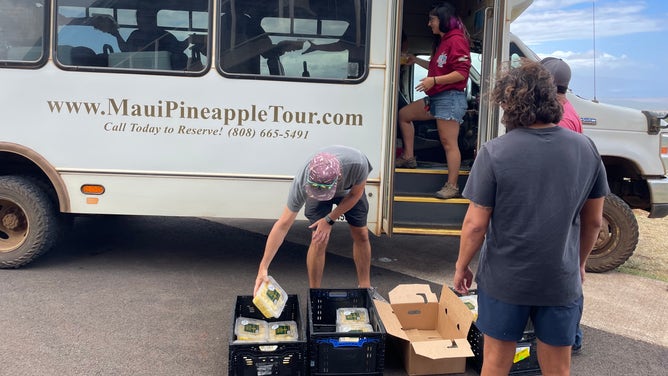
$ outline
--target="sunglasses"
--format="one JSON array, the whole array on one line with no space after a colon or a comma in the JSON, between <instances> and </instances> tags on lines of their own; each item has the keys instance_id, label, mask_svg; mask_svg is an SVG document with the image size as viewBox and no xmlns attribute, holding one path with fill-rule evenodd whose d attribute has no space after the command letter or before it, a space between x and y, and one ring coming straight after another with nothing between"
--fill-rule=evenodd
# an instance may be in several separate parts
<instances>
[{"instance_id":1,"label":"sunglasses","mask_svg":"<svg viewBox=\"0 0 668 376\"><path fill-rule=\"evenodd\" d=\"M337 180L336 179L330 183L324 184L326 183L320 183L310 180L310 178L307 178L307 183L311 186L315 188L322 189L330 189L333 187Z\"/></svg>"}]
</instances>

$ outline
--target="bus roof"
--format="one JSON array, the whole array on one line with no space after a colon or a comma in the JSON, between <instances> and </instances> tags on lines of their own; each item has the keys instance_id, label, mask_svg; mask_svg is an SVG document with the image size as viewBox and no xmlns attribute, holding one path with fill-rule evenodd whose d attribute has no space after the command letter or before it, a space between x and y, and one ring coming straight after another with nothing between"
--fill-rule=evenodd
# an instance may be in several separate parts
<instances>
[{"instance_id":1,"label":"bus roof","mask_svg":"<svg viewBox=\"0 0 668 376\"><path fill-rule=\"evenodd\" d=\"M512 22L518 18L533 2L533 0L511 0L509 1L509 5L511 8L511 14L510 21Z\"/></svg>"}]
</instances>

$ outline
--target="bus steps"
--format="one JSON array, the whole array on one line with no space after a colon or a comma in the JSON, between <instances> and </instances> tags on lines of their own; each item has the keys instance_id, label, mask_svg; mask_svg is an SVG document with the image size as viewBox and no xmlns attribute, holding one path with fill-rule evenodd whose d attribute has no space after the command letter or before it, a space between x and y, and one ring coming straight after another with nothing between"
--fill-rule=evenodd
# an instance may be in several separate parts
<instances>
[{"instance_id":1,"label":"bus steps","mask_svg":"<svg viewBox=\"0 0 668 376\"><path fill-rule=\"evenodd\" d=\"M405 169L396 169L395 173L394 186L395 195L393 203L393 234L406 234L456 236L461 235L461 226L470 200L462 198L442 199L435 197L434 193L440 189L447 180L447 169L440 167ZM469 171L460 171L458 184L461 192L465 184Z\"/></svg>"}]
</instances>

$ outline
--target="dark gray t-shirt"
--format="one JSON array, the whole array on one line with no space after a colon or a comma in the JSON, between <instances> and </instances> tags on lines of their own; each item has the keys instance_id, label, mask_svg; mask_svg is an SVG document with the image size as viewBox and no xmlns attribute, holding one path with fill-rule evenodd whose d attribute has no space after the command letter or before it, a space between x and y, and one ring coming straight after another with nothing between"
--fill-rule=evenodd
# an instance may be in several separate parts
<instances>
[{"instance_id":1,"label":"dark gray t-shirt","mask_svg":"<svg viewBox=\"0 0 668 376\"><path fill-rule=\"evenodd\" d=\"M321 148L308 159L309 162L316 153L325 152L335 155L340 163L342 172L339 180L337 184L335 197L342 197L346 195L352 186L365 182L372 168L366 156L359 150L345 146L337 145ZM308 168L308 161L297 173L292 184L287 201L287 207L294 212L298 212L304 205L308 197L305 190L305 185L307 184Z\"/></svg>"},{"instance_id":2,"label":"dark gray t-shirt","mask_svg":"<svg viewBox=\"0 0 668 376\"><path fill-rule=\"evenodd\" d=\"M569 304L582 295L579 267L580 211L587 199L604 197L609 193L604 166L592 140L582 135L557 126L543 129L519 128L488 142L480 149L462 195L480 205L493 208L491 219L481 251L476 280L479 287L491 297L511 304L552 306Z\"/></svg>"}]
</instances>

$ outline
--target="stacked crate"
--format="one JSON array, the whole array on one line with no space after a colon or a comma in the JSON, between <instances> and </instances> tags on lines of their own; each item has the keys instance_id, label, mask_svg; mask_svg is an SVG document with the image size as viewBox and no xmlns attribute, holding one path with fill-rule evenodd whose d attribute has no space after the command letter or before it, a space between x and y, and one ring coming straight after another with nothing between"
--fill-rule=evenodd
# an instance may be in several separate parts
<instances>
[{"instance_id":1,"label":"stacked crate","mask_svg":"<svg viewBox=\"0 0 668 376\"><path fill-rule=\"evenodd\" d=\"M383 375L386 331L376 311L371 294L368 289L358 289L310 289L308 305L308 326L307 331L309 351L309 366L311 375ZM371 332L338 332L336 326L338 308L364 308L368 311L371 328Z\"/></svg>"}]
</instances>

